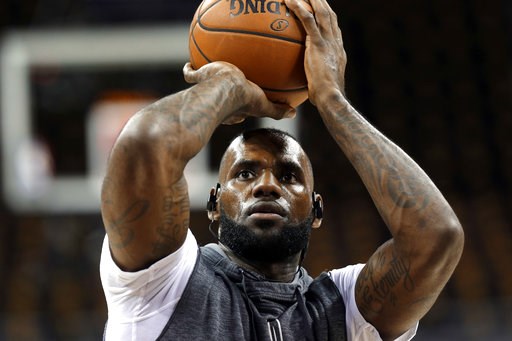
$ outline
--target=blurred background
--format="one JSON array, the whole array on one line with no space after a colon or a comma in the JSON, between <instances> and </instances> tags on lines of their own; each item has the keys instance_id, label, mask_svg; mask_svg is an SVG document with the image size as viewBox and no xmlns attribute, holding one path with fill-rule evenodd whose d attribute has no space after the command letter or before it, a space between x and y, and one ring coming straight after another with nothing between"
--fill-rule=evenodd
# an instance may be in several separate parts
<instances>
[{"instance_id":1,"label":"blurred background","mask_svg":"<svg viewBox=\"0 0 512 341\"><path fill-rule=\"evenodd\" d=\"M0 251L0 340L100 340L107 313L98 273L99 254L104 232L99 210L99 187L108 151L119 130L133 112L157 98L188 87L182 79L181 68L188 58L186 31L199 1L195 0L2 0L0 7L1 148ZM460 264L436 305L422 321L416 340L512 340L512 61L512 2L504 0L358 1L330 1L339 17L349 59L346 90L351 101L370 121L405 150L425 169L453 206L466 230L466 245ZM312 274L364 260L390 235L354 171L328 135L313 107L306 102L295 120L278 124L296 135L313 161L318 192L324 196L326 211L323 228L315 232L305 264ZM268 123L250 121L241 126L219 128L210 144L187 169L193 207L191 227L201 244L211 242L204 206L208 189L213 186L219 157L233 135L245 128Z\"/></svg>"}]
</instances>

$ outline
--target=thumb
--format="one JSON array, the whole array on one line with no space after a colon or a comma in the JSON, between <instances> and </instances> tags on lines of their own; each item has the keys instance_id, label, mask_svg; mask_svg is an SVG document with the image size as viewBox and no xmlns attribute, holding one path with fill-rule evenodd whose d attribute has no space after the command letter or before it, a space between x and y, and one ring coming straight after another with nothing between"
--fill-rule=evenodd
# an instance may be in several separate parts
<instances>
[{"instance_id":1,"label":"thumb","mask_svg":"<svg viewBox=\"0 0 512 341\"><path fill-rule=\"evenodd\" d=\"M285 118L293 118L295 117L297 112L296 109L286 104L280 103L269 102L270 104L268 111L268 117L278 120Z\"/></svg>"},{"instance_id":2,"label":"thumb","mask_svg":"<svg viewBox=\"0 0 512 341\"><path fill-rule=\"evenodd\" d=\"M183 70L184 78L187 83L193 84L198 82L197 77L197 71L194 69L193 68L190 62L188 62L184 65Z\"/></svg>"}]
</instances>

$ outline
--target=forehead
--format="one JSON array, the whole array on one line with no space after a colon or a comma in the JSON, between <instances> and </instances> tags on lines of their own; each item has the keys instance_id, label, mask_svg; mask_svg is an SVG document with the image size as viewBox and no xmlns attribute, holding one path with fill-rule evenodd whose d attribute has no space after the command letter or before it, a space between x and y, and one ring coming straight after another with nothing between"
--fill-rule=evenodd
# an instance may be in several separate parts
<instances>
[{"instance_id":1,"label":"forehead","mask_svg":"<svg viewBox=\"0 0 512 341\"><path fill-rule=\"evenodd\" d=\"M223 158L220 171L221 178L227 175L230 169L241 160L252 160L267 163L276 164L280 162L293 163L297 164L308 178L312 176L310 161L299 143L290 137L286 137L283 139L270 139L267 137L257 136L245 141L242 137L236 138L229 146Z\"/></svg>"}]
</instances>

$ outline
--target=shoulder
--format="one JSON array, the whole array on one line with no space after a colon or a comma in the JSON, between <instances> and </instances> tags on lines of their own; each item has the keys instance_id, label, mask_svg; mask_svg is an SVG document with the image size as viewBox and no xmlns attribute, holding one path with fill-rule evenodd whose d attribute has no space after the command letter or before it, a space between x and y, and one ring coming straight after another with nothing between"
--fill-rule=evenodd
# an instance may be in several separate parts
<instances>
[{"instance_id":1,"label":"shoulder","mask_svg":"<svg viewBox=\"0 0 512 341\"><path fill-rule=\"evenodd\" d=\"M354 265L350 265L343 268L331 270L329 273L329 275L340 291L342 295L353 289L359 275L363 268L364 268L365 264L356 264Z\"/></svg>"},{"instance_id":2,"label":"shoulder","mask_svg":"<svg viewBox=\"0 0 512 341\"><path fill-rule=\"evenodd\" d=\"M183 270L194 267L197 256L197 251L198 247L195 238L189 229L185 242L179 249L151 265L150 267L139 271L133 272L124 271L118 267L113 259L108 244L108 236L105 236L101 254L100 269L101 278L104 283L116 283L123 286L129 287L138 283L146 283L160 277L160 273L168 275L168 277L174 277Z\"/></svg>"},{"instance_id":3,"label":"shoulder","mask_svg":"<svg viewBox=\"0 0 512 341\"><path fill-rule=\"evenodd\" d=\"M346 312L347 332L349 332L351 327L360 327L360 325L366 322L359 312L355 299L355 288L358 276L364 267L364 264L358 264L354 265L350 265L343 268L331 270L328 274L329 276L334 283L342 297L345 304Z\"/></svg>"},{"instance_id":4,"label":"shoulder","mask_svg":"<svg viewBox=\"0 0 512 341\"><path fill-rule=\"evenodd\" d=\"M359 273L363 270L364 264L357 264L344 267L344 268L332 270L328 274L338 289L345 303L346 317L346 327L348 340L380 340L380 337L376 329L365 320L360 313L355 300L355 287Z\"/></svg>"}]
</instances>

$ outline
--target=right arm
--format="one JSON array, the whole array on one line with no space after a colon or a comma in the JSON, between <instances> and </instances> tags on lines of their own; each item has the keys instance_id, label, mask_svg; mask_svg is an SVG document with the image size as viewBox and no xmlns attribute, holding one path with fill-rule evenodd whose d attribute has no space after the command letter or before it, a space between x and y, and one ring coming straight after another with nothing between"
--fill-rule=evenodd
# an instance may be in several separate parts
<instances>
[{"instance_id":1,"label":"right arm","mask_svg":"<svg viewBox=\"0 0 512 341\"><path fill-rule=\"evenodd\" d=\"M133 116L123 129L112 148L102 189L101 200L101 209L112 255L117 265L125 271L135 271L146 268L158 260L177 250L184 242L189 224L190 213L187 184L184 175L185 166L208 142L215 129L222 123L235 123L244 119L249 112L278 119L290 113L288 106L271 104L260 89L246 79L239 70L224 63L212 63L196 71L191 69L188 64L185 68L185 77L188 82L197 84L185 90L162 99L148 106Z\"/></svg>"}]
</instances>

